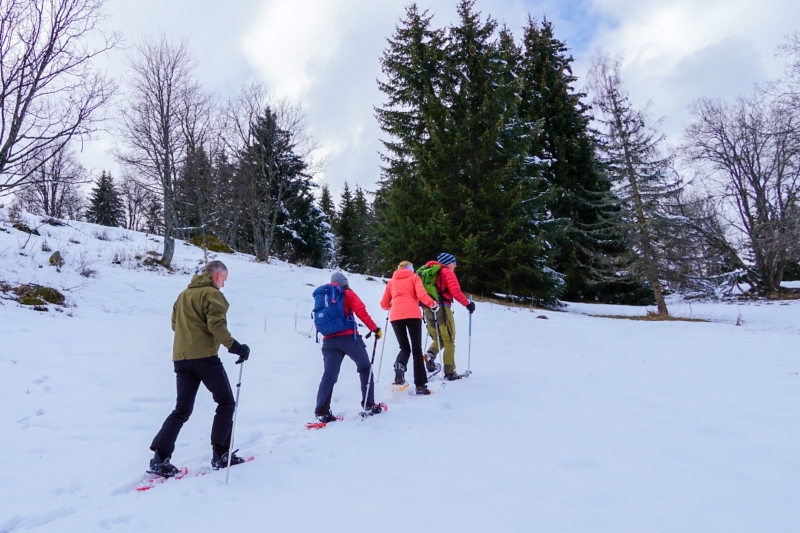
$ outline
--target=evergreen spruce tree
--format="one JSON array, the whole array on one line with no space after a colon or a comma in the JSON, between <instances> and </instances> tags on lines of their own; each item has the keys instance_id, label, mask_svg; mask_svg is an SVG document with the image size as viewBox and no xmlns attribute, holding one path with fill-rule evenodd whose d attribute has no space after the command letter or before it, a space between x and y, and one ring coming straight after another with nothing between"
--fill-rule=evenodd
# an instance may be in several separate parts
<instances>
[{"instance_id":1,"label":"evergreen spruce tree","mask_svg":"<svg viewBox=\"0 0 800 533\"><path fill-rule=\"evenodd\" d=\"M328 218L332 226L335 223L336 219L336 208L328 185L324 184L321 188L321 195L320 197L319 206Z\"/></svg>"},{"instance_id":2,"label":"evergreen spruce tree","mask_svg":"<svg viewBox=\"0 0 800 533\"><path fill-rule=\"evenodd\" d=\"M124 209L122 200L118 190L110 174L103 170L95 186L90 193L89 206L86 213L86 218L88 222L113 227L117 227L122 225L124 221Z\"/></svg>"},{"instance_id":3,"label":"evergreen spruce tree","mask_svg":"<svg viewBox=\"0 0 800 533\"><path fill-rule=\"evenodd\" d=\"M362 262L364 254L364 248L360 236L360 218L353 195L347 182L345 182L339 205L339 213L335 229L337 241L338 265L344 270L351 272L364 272L364 266Z\"/></svg>"},{"instance_id":4,"label":"evergreen spruce tree","mask_svg":"<svg viewBox=\"0 0 800 533\"><path fill-rule=\"evenodd\" d=\"M412 3L406 9L406 16L390 39L381 59L382 68L386 81L377 84L386 97L385 107L375 109L379 125L389 138L381 140L386 151L382 154L382 174L376 199L381 247L382 268L387 272L401 259L409 259L418 263L437 253L442 239L435 216L444 199L438 196L438 190L428 186L427 182L435 178L436 169L425 167L427 161L435 162L437 158L431 145L433 130L445 128L446 108L440 97L444 74L445 38L443 30L431 29L431 17ZM339 227L344 214L340 208Z\"/></svg>"},{"instance_id":5,"label":"evergreen spruce tree","mask_svg":"<svg viewBox=\"0 0 800 533\"><path fill-rule=\"evenodd\" d=\"M176 233L186 238L197 236L204 237L210 233L209 224L215 216L214 209L214 201L216 197L214 189L212 164L204 148L200 146L192 150L188 150L175 182L175 201L179 227Z\"/></svg>"},{"instance_id":6,"label":"evergreen spruce tree","mask_svg":"<svg viewBox=\"0 0 800 533\"><path fill-rule=\"evenodd\" d=\"M158 235L163 235L164 231L164 222L163 205L159 199L153 194L151 194L147 201L147 203L144 215L144 231L149 234Z\"/></svg>"},{"instance_id":7,"label":"evergreen spruce tree","mask_svg":"<svg viewBox=\"0 0 800 533\"><path fill-rule=\"evenodd\" d=\"M360 256L358 261L360 266L360 272L369 273L377 273L379 266L376 255L377 247L376 218L372 203L369 201L365 192L360 186L357 186L353 201L357 224L356 225Z\"/></svg>"},{"instance_id":8,"label":"evergreen spruce tree","mask_svg":"<svg viewBox=\"0 0 800 533\"><path fill-rule=\"evenodd\" d=\"M388 81L379 86L389 99L385 107L376 111L382 128L391 138L385 142L384 167L378 198L382 254L390 263L402 258L422 263L445 249L459 258L459 276L466 289L483 293L504 292L552 302L559 294L562 281L545 265L545 250L540 228L548 218L541 201L543 185L537 160L530 156L537 126L518 117L520 85L513 69L520 55L508 31L503 30L496 39L497 23L489 17L483 22L472 1L462 0L458 6L460 22L444 35L429 29L430 18L420 15L412 4L381 62Z\"/></svg>"},{"instance_id":9,"label":"evergreen spruce tree","mask_svg":"<svg viewBox=\"0 0 800 533\"><path fill-rule=\"evenodd\" d=\"M619 60L602 55L595 59L591 73L592 86L595 92L594 105L597 111L596 119L600 125L599 146L602 160L615 186L615 204L617 216L611 221L633 244L630 259L632 270L649 283L653 291L660 315L668 315L661 282L664 252L661 248L674 235L677 218L670 213L683 187L673 169L673 158L661 149L665 137L648 124L644 113L632 107L621 79Z\"/></svg>"},{"instance_id":10,"label":"evergreen spruce tree","mask_svg":"<svg viewBox=\"0 0 800 533\"><path fill-rule=\"evenodd\" d=\"M550 266L565 276L564 298L577 300L610 298L605 266L616 256L627 251L626 240L603 224L606 215L603 210L611 190L610 182L596 162L594 142L590 132L590 118L587 105L581 101L586 95L575 90L573 86L577 80L572 71L572 58L565 43L555 37L553 25L545 19L541 23L529 18L523 36L523 57L518 68L522 86L520 115L523 120L541 123L541 129L531 155L544 161L543 176L550 188L546 205L557 222L544 227L546 238L552 248Z\"/></svg>"}]
</instances>

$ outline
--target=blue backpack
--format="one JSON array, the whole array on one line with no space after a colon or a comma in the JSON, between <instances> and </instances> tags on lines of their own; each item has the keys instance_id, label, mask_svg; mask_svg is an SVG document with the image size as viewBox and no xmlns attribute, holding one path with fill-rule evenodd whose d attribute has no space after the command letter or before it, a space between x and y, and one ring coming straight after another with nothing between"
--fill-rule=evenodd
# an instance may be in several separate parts
<instances>
[{"instance_id":1,"label":"blue backpack","mask_svg":"<svg viewBox=\"0 0 800 533\"><path fill-rule=\"evenodd\" d=\"M351 313L349 316L345 314L345 298L344 289L340 286L331 284L327 284L317 288L313 293L314 301L314 307L312 315L317 332L325 336L332 335L350 329L356 329L356 322Z\"/></svg>"}]
</instances>

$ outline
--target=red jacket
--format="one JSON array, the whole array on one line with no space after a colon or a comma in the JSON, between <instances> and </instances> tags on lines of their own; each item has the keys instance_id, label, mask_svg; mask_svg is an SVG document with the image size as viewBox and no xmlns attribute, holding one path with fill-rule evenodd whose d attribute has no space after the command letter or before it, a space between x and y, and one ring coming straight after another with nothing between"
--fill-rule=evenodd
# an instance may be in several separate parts
<instances>
[{"instance_id":1,"label":"red jacket","mask_svg":"<svg viewBox=\"0 0 800 533\"><path fill-rule=\"evenodd\" d=\"M378 327L368 313L365 305L355 292L347 288L344 292L345 313L347 317L354 313L364 324L371 331L375 331ZM356 329L348 329L332 335L324 336L323 339L347 335L355 335L357 332L357 326Z\"/></svg>"},{"instance_id":2,"label":"red jacket","mask_svg":"<svg viewBox=\"0 0 800 533\"><path fill-rule=\"evenodd\" d=\"M436 281L436 287L439 294L441 303L450 307L454 299L460 303L465 307L469 305L469 301L463 293L455 273L443 264ZM424 266L428 267L441 264L435 261L430 261Z\"/></svg>"},{"instance_id":3,"label":"red jacket","mask_svg":"<svg viewBox=\"0 0 800 533\"><path fill-rule=\"evenodd\" d=\"M391 309L390 318L392 322L404 319L421 319L419 301L431 308L435 303L425 289L419 276L410 270L403 268L394 272L392 277L387 284L385 291L380 303L383 310Z\"/></svg>"}]
</instances>

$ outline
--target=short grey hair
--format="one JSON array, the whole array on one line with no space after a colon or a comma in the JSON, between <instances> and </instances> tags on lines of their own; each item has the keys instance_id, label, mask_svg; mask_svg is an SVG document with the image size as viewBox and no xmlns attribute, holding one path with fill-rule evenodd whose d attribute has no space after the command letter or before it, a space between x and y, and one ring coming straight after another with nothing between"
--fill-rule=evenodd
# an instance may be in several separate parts
<instances>
[{"instance_id":1,"label":"short grey hair","mask_svg":"<svg viewBox=\"0 0 800 533\"><path fill-rule=\"evenodd\" d=\"M222 262L218 260L214 260L207 263L205 268L205 272L212 276L220 272L228 272L226 265Z\"/></svg>"}]
</instances>

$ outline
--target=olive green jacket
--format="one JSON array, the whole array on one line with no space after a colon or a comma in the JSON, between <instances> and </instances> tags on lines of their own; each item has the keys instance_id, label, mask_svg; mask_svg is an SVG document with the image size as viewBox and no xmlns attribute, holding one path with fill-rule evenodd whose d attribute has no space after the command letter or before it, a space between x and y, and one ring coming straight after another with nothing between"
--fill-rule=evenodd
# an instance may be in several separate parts
<instances>
[{"instance_id":1,"label":"olive green jacket","mask_svg":"<svg viewBox=\"0 0 800 533\"><path fill-rule=\"evenodd\" d=\"M229 305L224 296L214 284L208 273L194 276L188 287L179 296L173 307L172 320L172 328L174 332L173 361L203 358L217 356L220 344L230 348L234 341L227 328L226 315Z\"/></svg>"}]
</instances>

